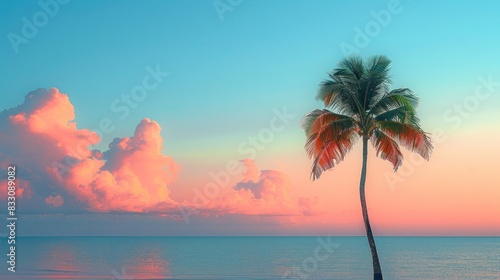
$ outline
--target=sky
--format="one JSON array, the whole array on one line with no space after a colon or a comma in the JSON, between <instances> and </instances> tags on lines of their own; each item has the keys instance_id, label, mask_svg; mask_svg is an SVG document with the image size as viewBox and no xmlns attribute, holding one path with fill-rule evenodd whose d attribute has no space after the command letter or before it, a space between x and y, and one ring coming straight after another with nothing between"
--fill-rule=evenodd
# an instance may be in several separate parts
<instances>
[{"instance_id":1,"label":"sky","mask_svg":"<svg viewBox=\"0 0 500 280\"><path fill-rule=\"evenodd\" d=\"M224 0L210 1L90 1L45 0L37 1L1 1L0 22L1 83L4 94L0 94L0 166L3 171L0 214L6 215L8 166L16 166L17 212L22 223L17 235L364 235L359 198L361 147L360 142L340 165L323 174L319 180L310 181L311 162L303 148L306 139L299 122L307 112L323 106L315 97L319 84L342 58L351 55L369 56L382 54L391 58L393 87L410 87L421 100L417 109L423 129L432 134L435 150L428 162L409 152L397 173L370 148L366 192L372 228L377 235L500 235L500 193L497 157L500 153L497 141L500 136L500 69L498 1L464 1L459 5L429 1L267 1Z\"/></svg>"}]
</instances>

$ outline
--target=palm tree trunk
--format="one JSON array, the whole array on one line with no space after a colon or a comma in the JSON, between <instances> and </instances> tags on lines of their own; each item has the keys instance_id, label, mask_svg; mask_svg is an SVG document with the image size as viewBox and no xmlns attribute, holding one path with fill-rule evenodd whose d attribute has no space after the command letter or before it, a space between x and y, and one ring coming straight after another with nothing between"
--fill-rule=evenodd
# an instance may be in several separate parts
<instances>
[{"instance_id":1,"label":"palm tree trunk","mask_svg":"<svg viewBox=\"0 0 500 280\"><path fill-rule=\"evenodd\" d=\"M375 243L372 232L369 220L366 202L365 195L365 186L367 166L367 162L368 138L363 136L363 159L361 176L360 183L360 196L363 218L368 241L371 251L373 267L374 276L373 280L383 280L382 273L378 256Z\"/></svg>"}]
</instances>

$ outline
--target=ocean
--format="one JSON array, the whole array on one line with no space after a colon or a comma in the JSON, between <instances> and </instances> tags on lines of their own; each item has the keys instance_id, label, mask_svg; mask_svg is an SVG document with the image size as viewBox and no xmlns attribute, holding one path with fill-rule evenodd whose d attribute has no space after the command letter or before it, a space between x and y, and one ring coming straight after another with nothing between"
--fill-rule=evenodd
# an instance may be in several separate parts
<instances>
[{"instance_id":1,"label":"ocean","mask_svg":"<svg viewBox=\"0 0 500 280\"><path fill-rule=\"evenodd\" d=\"M366 280L371 279L372 267L368 244L365 237L333 237L18 237L16 243L16 261L15 272L8 271L7 255L8 249L4 238L0 245L4 261L0 273L0 279L197 279L201 280L214 279L361 279ZM500 279L500 237L377 237L376 240L385 280L418 279Z\"/></svg>"}]
</instances>

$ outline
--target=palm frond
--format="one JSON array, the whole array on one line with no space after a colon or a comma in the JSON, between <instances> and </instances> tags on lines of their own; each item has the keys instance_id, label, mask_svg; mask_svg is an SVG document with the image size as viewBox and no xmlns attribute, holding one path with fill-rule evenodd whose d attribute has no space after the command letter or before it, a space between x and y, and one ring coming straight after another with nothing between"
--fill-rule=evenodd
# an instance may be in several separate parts
<instances>
[{"instance_id":1,"label":"palm frond","mask_svg":"<svg viewBox=\"0 0 500 280\"><path fill-rule=\"evenodd\" d=\"M413 110L417 107L418 103L418 97L414 95L410 89L406 88L399 88L390 91L384 95L379 99L371 104L368 114L372 116L376 116L390 110L400 107L405 107Z\"/></svg>"},{"instance_id":2,"label":"palm frond","mask_svg":"<svg viewBox=\"0 0 500 280\"><path fill-rule=\"evenodd\" d=\"M311 136L306 143L306 150L310 158L314 158L311 173L311 178L314 180L318 179L321 175L323 171L327 170L333 167L344 159L346 155L354 145L359 137L359 136L355 128L345 130L339 134L330 133L331 138L323 137L316 133Z\"/></svg>"},{"instance_id":3,"label":"palm frond","mask_svg":"<svg viewBox=\"0 0 500 280\"><path fill-rule=\"evenodd\" d=\"M317 109L305 115L301 121L301 126L304 130L307 136L320 131L326 126L331 125L336 125L333 123L337 122L339 126L340 125L347 128L353 126L355 120L350 117L343 115L335 113L327 109L319 110L321 109Z\"/></svg>"},{"instance_id":4,"label":"palm frond","mask_svg":"<svg viewBox=\"0 0 500 280\"><path fill-rule=\"evenodd\" d=\"M338 77L333 78L337 80L326 80L321 83L316 99L322 100L325 106L338 113L347 115L352 116L356 114L359 110L355 100L353 96L353 90L351 89L340 81L338 81Z\"/></svg>"},{"instance_id":5,"label":"palm frond","mask_svg":"<svg viewBox=\"0 0 500 280\"><path fill-rule=\"evenodd\" d=\"M399 146L395 141L385 134L379 130L375 130L370 139L373 145L376 150L376 155L382 159L388 161L392 163L395 171L402 165L403 161L403 156L400 150Z\"/></svg>"},{"instance_id":6,"label":"palm frond","mask_svg":"<svg viewBox=\"0 0 500 280\"><path fill-rule=\"evenodd\" d=\"M392 82L389 74L391 60L384 56L375 56L370 59L366 64L364 74L361 78L359 82L359 87L358 98L361 102L363 110L368 112L371 102L375 99L389 92L389 86Z\"/></svg>"},{"instance_id":7,"label":"palm frond","mask_svg":"<svg viewBox=\"0 0 500 280\"><path fill-rule=\"evenodd\" d=\"M365 71L365 67L364 66L363 61L360 57L356 56L351 56L346 58L345 58L339 62L338 67L334 73L337 72L341 71L346 74L351 75L355 78L355 80L359 81L363 75Z\"/></svg>"},{"instance_id":8,"label":"palm frond","mask_svg":"<svg viewBox=\"0 0 500 280\"><path fill-rule=\"evenodd\" d=\"M413 107L401 106L393 109L391 109L380 114L373 118L377 121L395 121L409 124L413 126L418 127L420 121Z\"/></svg>"},{"instance_id":9,"label":"palm frond","mask_svg":"<svg viewBox=\"0 0 500 280\"><path fill-rule=\"evenodd\" d=\"M322 110L315 110L305 116L302 121L302 126L305 131L308 138L305 145L305 149L308 156L314 159L313 169L312 167L311 175L314 180L320 177L323 170L331 168L337 162L341 162L354 143L354 137L357 137L359 129L358 124L353 118L347 116L336 114L326 109Z\"/></svg>"},{"instance_id":10,"label":"palm frond","mask_svg":"<svg viewBox=\"0 0 500 280\"><path fill-rule=\"evenodd\" d=\"M357 114L361 120L374 102L373 100L378 100L389 92L389 86L391 83L389 73L391 61L386 56L376 56L367 61L366 64L358 57L351 57L344 59L339 63L338 67L329 74L331 79L323 82L318 93L317 98L323 101L326 107L330 107L335 111L352 116Z\"/></svg>"},{"instance_id":11,"label":"palm frond","mask_svg":"<svg viewBox=\"0 0 500 280\"><path fill-rule=\"evenodd\" d=\"M406 123L402 123L397 121L378 121L377 123L378 129L402 146L413 152L416 152L421 155L424 159L428 160L432 151L433 147L431 140L427 133L424 132L420 127L411 125Z\"/></svg>"}]
</instances>

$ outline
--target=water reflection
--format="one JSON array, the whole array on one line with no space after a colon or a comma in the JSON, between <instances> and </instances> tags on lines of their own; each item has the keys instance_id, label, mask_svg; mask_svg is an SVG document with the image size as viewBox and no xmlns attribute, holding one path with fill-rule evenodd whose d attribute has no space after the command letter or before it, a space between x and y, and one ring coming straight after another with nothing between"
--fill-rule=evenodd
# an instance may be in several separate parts
<instances>
[{"instance_id":1,"label":"water reflection","mask_svg":"<svg viewBox=\"0 0 500 280\"><path fill-rule=\"evenodd\" d=\"M335 241L342 245L334 250L328 258L314 261L315 249L318 245L315 237L77 237L68 238L60 237L20 238L18 260L16 273L10 273L5 269L0 271L0 279L122 279L278 279L295 279L303 277L310 279L363 279L371 274L370 257L364 237L336 237ZM387 278L401 279L409 275L419 275L418 279L498 279L498 238L409 238L387 237L378 239L384 252L381 256L385 264Z\"/></svg>"},{"instance_id":2,"label":"water reflection","mask_svg":"<svg viewBox=\"0 0 500 280\"><path fill-rule=\"evenodd\" d=\"M160 249L156 248L150 248L137 254L133 254L133 258L127 262L123 270L123 273L136 279L167 279L171 278L171 274L170 265L162 256Z\"/></svg>"},{"instance_id":3,"label":"water reflection","mask_svg":"<svg viewBox=\"0 0 500 280\"><path fill-rule=\"evenodd\" d=\"M83 277L84 271L90 271L90 267L85 264L87 263L81 259L85 257L78 250L75 245L68 242L54 243L56 242L50 242L51 244L47 248L46 254L42 255L36 262L39 271L43 271L40 278L49 279L77 279L90 278L87 276Z\"/></svg>"},{"instance_id":4,"label":"water reflection","mask_svg":"<svg viewBox=\"0 0 500 280\"><path fill-rule=\"evenodd\" d=\"M167 279L171 278L170 264L162 257L166 251L151 243L134 244L130 240L118 238L114 239L98 238L70 238L61 240L50 239L38 244L37 249L33 248L33 257L30 261L26 260L26 269L20 269L13 279L116 279ZM1 274L0 279L4 279Z\"/></svg>"}]
</instances>

